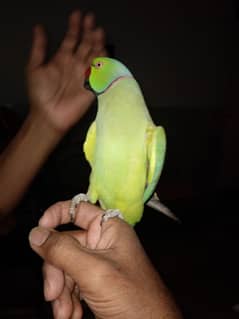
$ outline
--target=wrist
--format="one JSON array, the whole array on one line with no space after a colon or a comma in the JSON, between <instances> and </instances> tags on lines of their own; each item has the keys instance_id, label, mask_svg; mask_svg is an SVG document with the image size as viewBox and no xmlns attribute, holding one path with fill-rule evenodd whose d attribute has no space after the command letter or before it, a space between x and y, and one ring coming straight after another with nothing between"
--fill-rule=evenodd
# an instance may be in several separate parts
<instances>
[{"instance_id":1,"label":"wrist","mask_svg":"<svg viewBox=\"0 0 239 319\"><path fill-rule=\"evenodd\" d=\"M28 134L33 137L39 142L44 144L44 146L50 149L50 150L56 146L62 138L64 136L65 132L64 130L61 130L55 126L51 122L45 114L40 112L30 111L24 123L23 128L24 129L26 134Z\"/></svg>"}]
</instances>

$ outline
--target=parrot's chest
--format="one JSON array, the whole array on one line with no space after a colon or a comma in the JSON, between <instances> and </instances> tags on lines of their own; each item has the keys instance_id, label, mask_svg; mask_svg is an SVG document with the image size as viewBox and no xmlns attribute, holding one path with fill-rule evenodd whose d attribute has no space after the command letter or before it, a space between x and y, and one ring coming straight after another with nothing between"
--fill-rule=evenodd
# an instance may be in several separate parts
<instances>
[{"instance_id":1,"label":"parrot's chest","mask_svg":"<svg viewBox=\"0 0 239 319\"><path fill-rule=\"evenodd\" d=\"M105 206L114 207L118 207L122 209L122 205L126 205L130 201L136 201L141 198L145 187L147 155L146 157L145 133L144 130L139 131L135 131L119 123L114 126L112 121L112 125L107 125L97 132L94 159L94 163L92 166L91 182L93 184L99 195L100 200L105 203Z\"/></svg>"},{"instance_id":2,"label":"parrot's chest","mask_svg":"<svg viewBox=\"0 0 239 319\"><path fill-rule=\"evenodd\" d=\"M139 106L134 99L130 99L130 102L128 99L119 97L116 98L111 96L111 95L103 100L105 101L100 103L99 108L96 119L96 145L102 147L105 145L108 147L113 146L114 144L120 147L132 149L137 148L145 143L145 136L148 123L148 119L145 115L144 110L144 106Z\"/></svg>"},{"instance_id":3,"label":"parrot's chest","mask_svg":"<svg viewBox=\"0 0 239 319\"><path fill-rule=\"evenodd\" d=\"M143 177L144 181L144 170L146 161L145 124L137 125L133 120L133 123L127 119L122 120L114 116L105 116L103 121L96 121L96 143L93 169L92 172L95 182L100 184L103 180L106 187L113 188L116 184L121 188L128 184L128 185Z\"/></svg>"},{"instance_id":4,"label":"parrot's chest","mask_svg":"<svg viewBox=\"0 0 239 319\"><path fill-rule=\"evenodd\" d=\"M98 110L96 118L96 134L92 170L91 179L91 183L97 190L101 199L105 198L110 194L114 193L114 198L120 198L125 202L127 196L131 200L134 198L141 198L145 187L147 160L146 143L147 136L146 133L150 118L141 94L133 87L126 92L115 87L98 99ZM133 190L132 195L128 190Z\"/></svg>"},{"instance_id":5,"label":"parrot's chest","mask_svg":"<svg viewBox=\"0 0 239 319\"><path fill-rule=\"evenodd\" d=\"M100 130L99 131L96 137L96 149L95 147L96 157L97 161L101 164L105 163L105 165L117 165L118 167L124 165L129 166L134 158L143 159L144 155L145 143L145 135L143 131L140 131L127 127L116 122L117 123L112 122L105 127Z\"/></svg>"}]
</instances>

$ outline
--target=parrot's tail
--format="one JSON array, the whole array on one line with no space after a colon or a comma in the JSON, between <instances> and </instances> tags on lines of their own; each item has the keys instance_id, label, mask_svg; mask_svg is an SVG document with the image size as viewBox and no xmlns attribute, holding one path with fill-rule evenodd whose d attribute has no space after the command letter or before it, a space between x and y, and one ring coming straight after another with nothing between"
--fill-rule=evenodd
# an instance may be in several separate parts
<instances>
[{"instance_id":1,"label":"parrot's tail","mask_svg":"<svg viewBox=\"0 0 239 319\"><path fill-rule=\"evenodd\" d=\"M172 219L180 223L181 223L180 219L166 206L160 201L156 193L155 192L153 196L146 204L146 205L162 213Z\"/></svg>"}]
</instances>

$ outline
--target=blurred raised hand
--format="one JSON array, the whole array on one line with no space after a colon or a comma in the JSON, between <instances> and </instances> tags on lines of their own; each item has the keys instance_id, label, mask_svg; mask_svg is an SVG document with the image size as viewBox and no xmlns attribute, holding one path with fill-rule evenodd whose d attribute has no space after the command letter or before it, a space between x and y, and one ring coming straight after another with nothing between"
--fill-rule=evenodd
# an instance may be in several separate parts
<instances>
[{"instance_id":1,"label":"blurred raised hand","mask_svg":"<svg viewBox=\"0 0 239 319\"><path fill-rule=\"evenodd\" d=\"M69 18L69 23L67 32L59 48L55 54L50 60L46 62L46 56L47 40L43 28L39 25L35 27L31 52L27 69L27 75L28 89L31 108L31 112L40 116L56 129L65 132L79 120L94 100L94 94L84 88L84 84L85 72L94 57L106 55L105 44L105 35L103 29L95 26L95 19L93 14L88 14L83 17L79 11L74 11Z\"/></svg>"}]
</instances>

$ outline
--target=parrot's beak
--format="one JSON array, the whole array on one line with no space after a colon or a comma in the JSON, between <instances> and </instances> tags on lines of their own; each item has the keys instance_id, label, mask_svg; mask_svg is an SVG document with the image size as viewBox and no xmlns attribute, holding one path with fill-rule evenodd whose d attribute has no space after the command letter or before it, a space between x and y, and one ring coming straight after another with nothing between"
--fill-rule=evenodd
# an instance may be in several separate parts
<instances>
[{"instance_id":1,"label":"parrot's beak","mask_svg":"<svg viewBox=\"0 0 239 319\"><path fill-rule=\"evenodd\" d=\"M89 82L89 78L91 73L91 67L89 67L85 72L85 76L84 87L89 90L93 92L93 90L92 90Z\"/></svg>"},{"instance_id":2,"label":"parrot's beak","mask_svg":"<svg viewBox=\"0 0 239 319\"><path fill-rule=\"evenodd\" d=\"M91 67L89 67L85 72L85 79L87 79L88 80L91 73Z\"/></svg>"}]
</instances>

